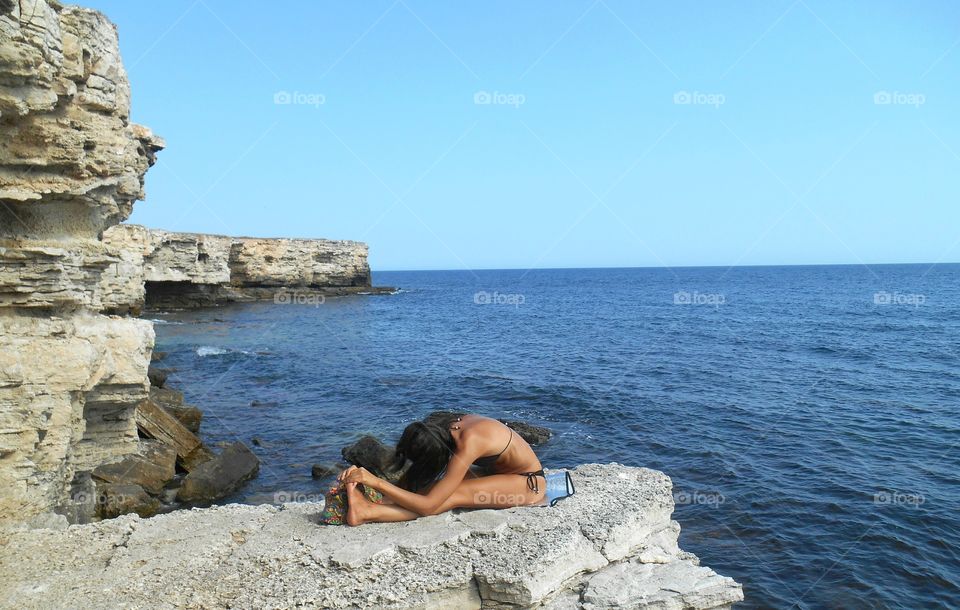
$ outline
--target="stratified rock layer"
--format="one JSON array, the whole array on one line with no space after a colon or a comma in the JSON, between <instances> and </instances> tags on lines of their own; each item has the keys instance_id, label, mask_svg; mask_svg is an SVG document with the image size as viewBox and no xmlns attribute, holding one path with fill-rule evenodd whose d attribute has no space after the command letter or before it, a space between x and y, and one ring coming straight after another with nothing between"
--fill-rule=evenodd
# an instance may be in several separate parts
<instances>
[{"instance_id":1,"label":"stratified rock layer","mask_svg":"<svg viewBox=\"0 0 960 610\"><path fill-rule=\"evenodd\" d=\"M133 408L147 395L147 368L155 336L149 322L98 315L106 300L101 279L105 270L119 263L99 239L103 230L129 216L134 201L143 197L143 176L163 144L145 128L128 122L130 95L114 26L100 13L45 0L0 1L0 489L0 522L26 520L64 504L75 473L137 450L137 431Z\"/></svg>"},{"instance_id":2,"label":"stratified rock layer","mask_svg":"<svg viewBox=\"0 0 960 610\"><path fill-rule=\"evenodd\" d=\"M226 302L273 298L280 302L291 298L288 291L302 291L306 294L344 294L370 290L371 280L367 245L360 242L341 240L233 237L192 233L178 233L123 224L110 228L104 235L104 244L120 260L103 274L104 293L111 295L103 301L103 309L114 312L139 311L145 304L161 308L175 308L205 306Z\"/></svg>"},{"instance_id":3,"label":"stratified rock layer","mask_svg":"<svg viewBox=\"0 0 960 610\"><path fill-rule=\"evenodd\" d=\"M58 530L23 530L9 532L0 539L0 599L17 608L77 607L240 608L306 607L327 608L509 608L513 607L679 609L724 608L744 598L739 584L698 565L695 557L677 548L678 525L670 519L673 508L670 479L662 473L642 468L591 464L573 470L578 493L552 507L524 507L501 510L464 510L402 523L364 525L356 528L316 524L322 503L287 504L282 507L233 505L167 514L145 520L129 515L110 521Z\"/></svg>"}]
</instances>

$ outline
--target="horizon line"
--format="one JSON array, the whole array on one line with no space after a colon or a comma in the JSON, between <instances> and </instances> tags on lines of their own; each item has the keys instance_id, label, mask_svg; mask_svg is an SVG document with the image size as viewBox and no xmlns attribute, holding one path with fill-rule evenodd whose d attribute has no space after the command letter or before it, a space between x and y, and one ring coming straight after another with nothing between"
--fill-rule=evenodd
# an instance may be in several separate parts
<instances>
[{"instance_id":1,"label":"horizon line","mask_svg":"<svg viewBox=\"0 0 960 610\"><path fill-rule=\"evenodd\" d=\"M524 271L529 272L538 271L575 270L617 270L640 269L653 269L657 270L719 268L733 269L742 268L804 267L867 267L906 266L927 266L931 268L944 265L958 265L960 261L931 262L901 262L869 263L798 263L776 264L732 265L722 265L630 266L539 267L529 268L522 267L460 268L441 268L371 269L371 273L446 271L476 272L481 271Z\"/></svg>"}]
</instances>

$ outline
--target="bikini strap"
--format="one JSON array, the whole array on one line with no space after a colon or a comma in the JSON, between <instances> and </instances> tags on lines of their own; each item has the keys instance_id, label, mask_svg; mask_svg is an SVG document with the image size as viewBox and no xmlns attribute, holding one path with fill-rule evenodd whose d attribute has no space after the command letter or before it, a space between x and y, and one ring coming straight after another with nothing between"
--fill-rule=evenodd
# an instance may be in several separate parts
<instances>
[{"instance_id":1,"label":"bikini strap","mask_svg":"<svg viewBox=\"0 0 960 610\"><path fill-rule=\"evenodd\" d=\"M522 476L527 476L527 481L526 481L528 489L529 489L535 493L539 493L539 484L536 476L543 476L545 479L545 476L543 469L537 470L539 471L519 473Z\"/></svg>"}]
</instances>

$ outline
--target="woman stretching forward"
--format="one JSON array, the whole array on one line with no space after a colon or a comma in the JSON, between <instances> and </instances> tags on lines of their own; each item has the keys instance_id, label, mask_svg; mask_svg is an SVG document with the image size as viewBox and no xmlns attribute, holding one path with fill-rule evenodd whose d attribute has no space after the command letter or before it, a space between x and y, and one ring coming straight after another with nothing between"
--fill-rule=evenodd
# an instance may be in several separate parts
<instances>
[{"instance_id":1,"label":"woman stretching forward","mask_svg":"<svg viewBox=\"0 0 960 610\"><path fill-rule=\"evenodd\" d=\"M546 487L542 465L530 446L514 431L497 420L475 414L435 413L424 420L415 422L406 427L397 445L394 467L400 469L409 458L411 464L397 486L374 475L362 467L352 466L338 475L338 480L346 485L348 500L347 523L352 526L370 522L391 522L411 520L421 516L434 515L456 508L502 508L543 503ZM357 484L376 489L384 495L384 504L371 503L357 488Z\"/></svg>"}]
</instances>

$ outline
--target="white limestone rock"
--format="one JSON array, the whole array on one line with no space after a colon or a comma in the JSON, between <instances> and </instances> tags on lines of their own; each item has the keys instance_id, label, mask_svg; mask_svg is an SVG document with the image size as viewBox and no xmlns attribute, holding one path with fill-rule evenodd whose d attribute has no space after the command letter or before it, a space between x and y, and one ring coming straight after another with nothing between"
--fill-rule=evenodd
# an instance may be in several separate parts
<instances>
[{"instance_id":1,"label":"white limestone rock","mask_svg":"<svg viewBox=\"0 0 960 610\"><path fill-rule=\"evenodd\" d=\"M317 525L322 503L250 506L232 505L170 513L145 520L132 516L61 530L12 530L0 535L0 597L13 607L28 609L64 606L251 608L271 607L378 608L574 608L584 607L697 608L725 607L743 597L739 585L700 566L680 552L667 563L643 564L637 554L652 541L643 540L620 561L610 563L599 550L611 542L622 548L637 540L624 526L643 521L637 513L660 503L617 501L622 497L667 500L672 497L668 478L651 470L623 466L590 464L572 471L578 493L553 507L523 507L501 510L457 511L401 523L369 524L355 528ZM667 517L651 536L655 538L677 532ZM658 549L670 547L659 540Z\"/></svg>"}]
</instances>

